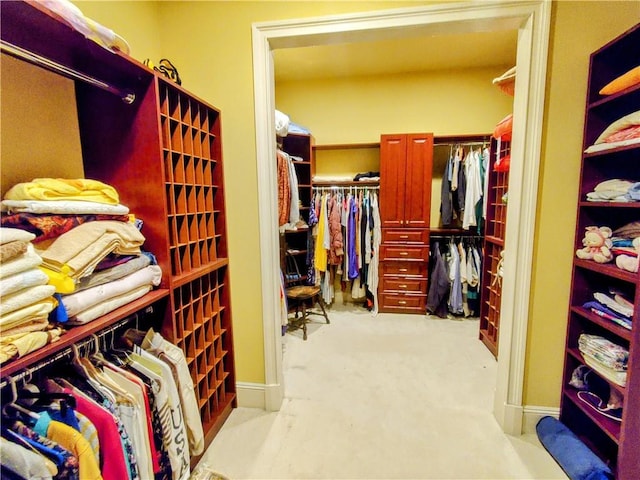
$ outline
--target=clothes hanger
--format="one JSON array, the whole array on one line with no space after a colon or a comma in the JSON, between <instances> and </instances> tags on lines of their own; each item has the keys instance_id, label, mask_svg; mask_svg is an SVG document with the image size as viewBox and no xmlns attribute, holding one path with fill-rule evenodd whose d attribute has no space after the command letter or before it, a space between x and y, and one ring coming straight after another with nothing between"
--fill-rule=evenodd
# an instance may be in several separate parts
<instances>
[{"instance_id":1,"label":"clothes hanger","mask_svg":"<svg viewBox=\"0 0 640 480\"><path fill-rule=\"evenodd\" d=\"M10 376L9 381L11 389L11 401L3 406L2 411L3 416L10 418L16 417L9 413L9 409L13 410L15 414L16 413L25 415L31 420L29 423L35 423L31 421L38 421L40 419L40 415L18 404L18 393L16 384L14 379Z\"/></svg>"}]
</instances>

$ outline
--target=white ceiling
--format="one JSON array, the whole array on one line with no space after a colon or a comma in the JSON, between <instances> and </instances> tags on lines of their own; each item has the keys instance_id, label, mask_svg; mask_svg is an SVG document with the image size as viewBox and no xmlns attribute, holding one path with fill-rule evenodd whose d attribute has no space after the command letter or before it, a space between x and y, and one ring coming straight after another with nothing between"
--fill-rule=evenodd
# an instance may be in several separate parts
<instances>
[{"instance_id":1,"label":"white ceiling","mask_svg":"<svg viewBox=\"0 0 640 480\"><path fill-rule=\"evenodd\" d=\"M391 39L376 41L281 49L274 50L275 78L277 82L324 78L422 72L426 71L497 66L514 66L516 61L517 30L471 33Z\"/></svg>"}]
</instances>

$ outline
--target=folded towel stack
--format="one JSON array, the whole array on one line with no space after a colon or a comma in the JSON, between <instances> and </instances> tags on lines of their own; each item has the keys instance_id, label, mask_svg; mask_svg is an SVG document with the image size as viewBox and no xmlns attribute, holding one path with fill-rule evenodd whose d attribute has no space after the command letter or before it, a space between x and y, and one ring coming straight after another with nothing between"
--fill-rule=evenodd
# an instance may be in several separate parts
<instances>
[{"instance_id":1,"label":"folded towel stack","mask_svg":"<svg viewBox=\"0 0 640 480\"><path fill-rule=\"evenodd\" d=\"M629 353L627 349L610 341L603 337L597 335L581 334L578 340L579 349L582 354L586 364L591 367L604 377L617 384L623 386L626 384L627 368Z\"/></svg>"},{"instance_id":2,"label":"folded towel stack","mask_svg":"<svg viewBox=\"0 0 640 480\"><path fill-rule=\"evenodd\" d=\"M30 315L37 317L39 327L49 328L48 320L73 325L86 323L144 295L160 283L162 272L153 255L142 251L145 238L140 230L142 222L133 220L128 208L121 204L118 192L110 185L92 179L71 179L37 178L29 182L17 184L6 193L1 205L3 211L8 213L1 218L3 230L18 232L29 239L25 247L12 241L0 246L0 259L3 275L13 275L10 282L0 281L3 297L0 313L3 318L22 307L22 302L47 303L47 307L31 308ZM19 253L25 256L21 260L30 270L18 270L10 258ZM19 285L29 285L29 294L17 290ZM54 309L58 302L51 296L55 293L60 302L59 308Z\"/></svg>"},{"instance_id":3,"label":"folded towel stack","mask_svg":"<svg viewBox=\"0 0 640 480\"><path fill-rule=\"evenodd\" d=\"M38 267L42 262L41 257L36 254L31 243L35 235L19 229L0 228L0 296L3 300L0 304L0 363L25 355L57 339L61 333L60 329L54 328L49 324L48 316L58 303L54 297L55 287L47 284L48 278Z\"/></svg>"}]
</instances>

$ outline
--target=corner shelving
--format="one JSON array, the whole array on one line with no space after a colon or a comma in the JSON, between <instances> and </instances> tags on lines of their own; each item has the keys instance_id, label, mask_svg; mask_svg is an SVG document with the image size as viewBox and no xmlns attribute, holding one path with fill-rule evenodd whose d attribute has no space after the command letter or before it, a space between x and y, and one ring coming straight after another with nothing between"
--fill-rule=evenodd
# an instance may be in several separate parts
<instances>
[{"instance_id":1,"label":"corner shelving","mask_svg":"<svg viewBox=\"0 0 640 480\"><path fill-rule=\"evenodd\" d=\"M618 480L636 479L640 470L640 418L637 413L640 408L640 274L623 270L612 263L602 264L574 257L563 375L560 420L569 428L610 467ZM602 87L638 64L637 56L632 54L640 42L640 25L637 25L591 55L584 127L583 150L590 146L608 125L629 113L640 110L640 86L631 87L604 98L598 93ZM586 202L586 194L602 181L615 178L640 180L640 144L582 154L582 162L574 249L580 249L586 226L608 226L614 230L640 218L640 202L626 203ZM593 374L600 384L604 403L608 401L607 394L615 392L624 398L621 422L605 417L579 400L578 390L568 384L576 367L586 364L578 346L578 337L584 333L598 335L629 350L626 383L623 388L593 370ZM582 306L597 291L608 291L612 287L624 293L633 303L632 329L628 330L591 312Z\"/></svg>"}]
</instances>

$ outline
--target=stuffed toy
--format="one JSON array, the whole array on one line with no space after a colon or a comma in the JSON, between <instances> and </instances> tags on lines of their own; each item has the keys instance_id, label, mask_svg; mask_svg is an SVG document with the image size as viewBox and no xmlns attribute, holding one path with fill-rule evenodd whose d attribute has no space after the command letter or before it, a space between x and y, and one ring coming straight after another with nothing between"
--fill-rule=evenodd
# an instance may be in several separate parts
<instances>
[{"instance_id":1,"label":"stuffed toy","mask_svg":"<svg viewBox=\"0 0 640 480\"><path fill-rule=\"evenodd\" d=\"M611 251L612 243L610 238L612 235L612 230L608 227L600 227L590 226L586 228L585 235L582 241L584 247L576 251L576 256L581 259L591 259L598 263L605 263L609 262L613 259L613 255Z\"/></svg>"},{"instance_id":2,"label":"stuffed toy","mask_svg":"<svg viewBox=\"0 0 640 480\"><path fill-rule=\"evenodd\" d=\"M635 255L630 252L629 254L621 254L616 257L616 265L621 269L634 273L638 272L639 268L640 248L640 237L638 237L633 240L633 248L635 248Z\"/></svg>"}]
</instances>

